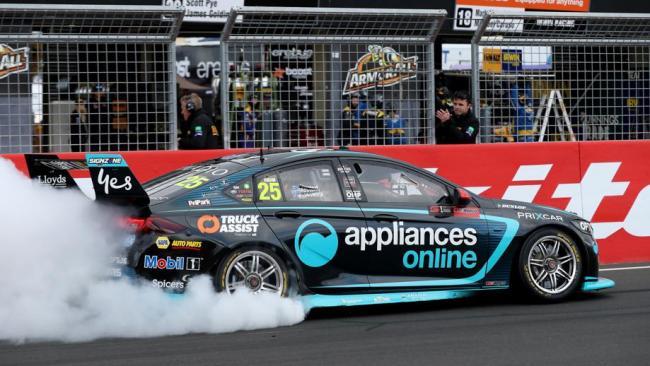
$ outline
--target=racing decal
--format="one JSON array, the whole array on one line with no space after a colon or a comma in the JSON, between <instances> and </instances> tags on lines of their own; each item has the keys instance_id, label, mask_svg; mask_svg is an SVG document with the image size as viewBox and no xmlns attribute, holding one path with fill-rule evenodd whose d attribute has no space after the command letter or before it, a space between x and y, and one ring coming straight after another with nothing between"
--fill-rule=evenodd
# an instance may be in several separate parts
<instances>
[{"instance_id":1,"label":"racing decal","mask_svg":"<svg viewBox=\"0 0 650 366\"><path fill-rule=\"evenodd\" d=\"M185 287L185 283L181 281L174 281L158 280L154 279L153 281L152 279L152 286L157 288L170 289L184 289Z\"/></svg>"},{"instance_id":2,"label":"racing decal","mask_svg":"<svg viewBox=\"0 0 650 366\"><path fill-rule=\"evenodd\" d=\"M171 244L171 249L186 250L200 250L202 247L202 241L179 240L174 240ZM165 248L160 248L160 246L158 247L161 249L167 249Z\"/></svg>"},{"instance_id":3,"label":"racing decal","mask_svg":"<svg viewBox=\"0 0 650 366\"><path fill-rule=\"evenodd\" d=\"M291 198L294 200L301 200L318 198L320 199L324 197L324 194L316 184L312 186L303 184L293 185L291 188Z\"/></svg>"},{"instance_id":4,"label":"racing decal","mask_svg":"<svg viewBox=\"0 0 650 366\"><path fill-rule=\"evenodd\" d=\"M211 215L202 215L197 221L197 227L201 233L212 234L218 232L220 228L221 224L218 217Z\"/></svg>"},{"instance_id":5,"label":"racing decal","mask_svg":"<svg viewBox=\"0 0 650 366\"><path fill-rule=\"evenodd\" d=\"M498 203L497 206L499 208L505 208L521 210L526 210L527 208L526 206L514 204L508 204Z\"/></svg>"},{"instance_id":6,"label":"racing decal","mask_svg":"<svg viewBox=\"0 0 650 366\"><path fill-rule=\"evenodd\" d=\"M243 183L234 185L228 190L228 194L232 197L240 201L245 202L252 202L253 196L253 192L252 187L250 181L248 181Z\"/></svg>"},{"instance_id":7,"label":"racing decal","mask_svg":"<svg viewBox=\"0 0 650 366\"><path fill-rule=\"evenodd\" d=\"M427 246L436 248L421 250L408 249L403 255L402 264L406 269L423 268L462 268L471 269L476 266L478 257L475 251L471 249L478 241L476 229L471 227L463 228L456 227L452 228L442 227L405 227L403 221L395 221L391 227L348 227L345 231L345 245L358 246L361 252L365 251L367 248L374 247L379 253L383 247L391 245L412 247Z\"/></svg>"},{"instance_id":8,"label":"racing decal","mask_svg":"<svg viewBox=\"0 0 650 366\"><path fill-rule=\"evenodd\" d=\"M170 270L183 270L185 267L185 257L174 257L168 256L165 258L154 255L145 255L144 262L144 268L147 269Z\"/></svg>"},{"instance_id":9,"label":"racing decal","mask_svg":"<svg viewBox=\"0 0 650 366\"><path fill-rule=\"evenodd\" d=\"M162 237L158 237L155 242L158 249L164 250L168 248L170 244L170 242L169 238L165 236L160 236Z\"/></svg>"},{"instance_id":10,"label":"racing decal","mask_svg":"<svg viewBox=\"0 0 650 366\"><path fill-rule=\"evenodd\" d=\"M475 218L479 218L481 213L479 208L475 207L454 207L453 210L453 216L456 217Z\"/></svg>"},{"instance_id":11,"label":"racing decal","mask_svg":"<svg viewBox=\"0 0 650 366\"><path fill-rule=\"evenodd\" d=\"M197 227L201 233L213 234L214 233L227 233L242 234L256 236L259 225L259 215L221 215L220 217L213 215L202 215L197 221Z\"/></svg>"},{"instance_id":12,"label":"racing decal","mask_svg":"<svg viewBox=\"0 0 650 366\"><path fill-rule=\"evenodd\" d=\"M471 218L479 218L481 213L480 209L477 207L457 207L445 205L434 205L429 207L429 214L439 217L450 216L456 217Z\"/></svg>"},{"instance_id":13,"label":"racing decal","mask_svg":"<svg viewBox=\"0 0 650 366\"><path fill-rule=\"evenodd\" d=\"M187 257L187 268L185 268L189 271L199 271L200 269L201 259L203 258L195 257Z\"/></svg>"},{"instance_id":14,"label":"racing decal","mask_svg":"<svg viewBox=\"0 0 650 366\"><path fill-rule=\"evenodd\" d=\"M283 199L282 194L279 183L276 176L268 176L270 177L265 177L257 184L258 194L258 199L261 201L280 201Z\"/></svg>"},{"instance_id":15,"label":"racing decal","mask_svg":"<svg viewBox=\"0 0 650 366\"><path fill-rule=\"evenodd\" d=\"M79 164L82 169L86 168L85 164L80 164L74 161L65 161L59 160L57 155L26 154L25 156L30 178L35 180L41 184L50 186L54 188L72 188L77 186L75 181L67 170L73 169L78 169Z\"/></svg>"},{"instance_id":16,"label":"racing decal","mask_svg":"<svg viewBox=\"0 0 650 366\"><path fill-rule=\"evenodd\" d=\"M518 211L517 214L517 218L520 219L534 220L541 221L539 220L555 221L562 222L564 221L562 216L549 214L548 213L530 212L522 212Z\"/></svg>"},{"instance_id":17,"label":"racing decal","mask_svg":"<svg viewBox=\"0 0 650 366\"><path fill-rule=\"evenodd\" d=\"M202 199L188 200L187 203L189 207L195 207L210 206L211 204L211 200L207 198Z\"/></svg>"},{"instance_id":18,"label":"racing decal","mask_svg":"<svg viewBox=\"0 0 650 366\"><path fill-rule=\"evenodd\" d=\"M174 185L187 189L193 189L198 187L209 181L209 179L205 177L198 175L194 176L190 176Z\"/></svg>"},{"instance_id":19,"label":"racing decal","mask_svg":"<svg viewBox=\"0 0 650 366\"><path fill-rule=\"evenodd\" d=\"M127 165L125 160L120 155L114 154L87 154L86 158L88 167L101 168L126 167Z\"/></svg>"},{"instance_id":20,"label":"racing decal","mask_svg":"<svg viewBox=\"0 0 650 366\"><path fill-rule=\"evenodd\" d=\"M306 265L310 267L322 267L335 257L338 247L338 239L336 231L330 223L320 219L311 219L302 223L297 230L294 239L294 248L299 259ZM311 230L316 230L316 229L328 231L326 235ZM303 236L302 233L308 229L310 232Z\"/></svg>"},{"instance_id":21,"label":"racing decal","mask_svg":"<svg viewBox=\"0 0 650 366\"><path fill-rule=\"evenodd\" d=\"M118 177L113 177L102 168L100 168L97 177L97 181L100 186L103 186L104 194L109 195L111 190L117 190L130 191L133 187L130 176L123 177L123 181L120 181Z\"/></svg>"},{"instance_id":22,"label":"racing decal","mask_svg":"<svg viewBox=\"0 0 650 366\"><path fill-rule=\"evenodd\" d=\"M418 56L404 57L394 49L390 47L383 47L379 45L369 45L367 53L360 57L353 68L349 69L347 75L343 91L344 95L363 90L370 89L377 87L388 87L399 83L405 80L417 77L418 63Z\"/></svg>"}]
</instances>

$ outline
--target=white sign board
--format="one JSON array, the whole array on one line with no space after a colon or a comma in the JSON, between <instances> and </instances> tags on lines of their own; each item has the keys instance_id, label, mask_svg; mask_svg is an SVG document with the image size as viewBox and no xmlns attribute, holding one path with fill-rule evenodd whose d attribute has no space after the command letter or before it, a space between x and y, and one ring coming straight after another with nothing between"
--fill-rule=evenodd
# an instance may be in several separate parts
<instances>
[{"instance_id":1,"label":"white sign board","mask_svg":"<svg viewBox=\"0 0 650 366\"><path fill-rule=\"evenodd\" d=\"M478 29L479 24L486 14L491 11L497 11L500 13L511 13L516 14L525 12L525 8L498 7L500 8L470 5L456 5L454 17L454 30L474 31ZM488 28L491 31L516 32L523 32L523 19L516 19L503 19L496 23L493 20Z\"/></svg>"},{"instance_id":2,"label":"white sign board","mask_svg":"<svg viewBox=\"0 0 650 366\"><path fill-rule=\"evenodd\" d=\"M185 8L184 22L218 22L225 23L232 7L240 7L244 5L244 0L163 0L161 5L180 8Z\"/></svg>"}]
</instances>

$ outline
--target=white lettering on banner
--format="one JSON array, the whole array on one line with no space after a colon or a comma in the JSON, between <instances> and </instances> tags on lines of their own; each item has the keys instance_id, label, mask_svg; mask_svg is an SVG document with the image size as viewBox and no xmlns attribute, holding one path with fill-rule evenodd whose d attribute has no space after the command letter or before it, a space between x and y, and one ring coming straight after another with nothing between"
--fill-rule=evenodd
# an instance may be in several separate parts
<instances>
[{"instance_id":1,"label":"white lettering on banner","mask_svg":"<svg viewBox=\"0 0 650 366\"><path fill-rule=\"evenodd\" d=\"M104 190L105 194L109 195L109 188L117 190L125 189L123 190L130 191L132 188L131 177L128 176L124 178L124 184L118 184L118 179L114 177L112 179L108 174L104 175L104 168L101 168L98 174L98 185L104 185Z\"/></svg>"},{"instance_id":2,"label":"white lettering on banner","mask_svg":"<svg viewBox=\"0 0 650 366\"><path fill-rule=\"evenodd\" d=\"M571 212L575 212L590 222L605 197L622 196L626 192L630 181L612 182L622 162L607 162L605 163L591 163L587 169L580 183L568 183L558 184L551 198L570 198L568 205L564 209ZM650 236L650 225L648 221L650 214L650 184L640 191L623 221L617 222L592 222L595 239L605 239L622 229L632 235L643 237ZM526 202L533 202L542 185L512 185L507 187L502 197L504 199ZM553 164L544 164L540 165L521 165L514 177L520 176L522 169L529 173L528 177L540 178L540 182L546 178ZM492 186L465 187L474 193L479 194L489 190ZM430 171L437 171L439 168L424 168ZM520 180L513 178L513 182Z\"/></svg>"},{"instance_id":3,"label":"white lettering on banner","mask_svg":"<svg viewBox=\"0 0 650 366\"><path fill-rule=\"evenodd\" d=\"M621 164L620 162L612 163L591 163L580 183L564 184L558 185L552 197L555 198L571 198L566 210L574 212L582 212L582 217L587 220L591 220L604 197L609 196L620 196L624 194L630 182L613 182L613 179Z\"/></svg>"},{"instance_id":4,"label":"white lettering on banner","mask_svg":"<svg viewBox=\"0 0 650 366\"><path fill-rule=\"evenodd\" d=\"M285 70L286 75L293 77L295 79L307 79L307 77L312 75L312 68L303 68L305 69L297 68L291 68L287 67Z\"/></svg>"},{"instance_id":5,"label":"white lettering on banner","mask_svg":"<svg viewBox=\"0 0 650 366\"><path fill-rule=\"evenodd\" d=\"M184 59L180 61L176 61L176 72L178 76L185 78L189 78L191 75L189 71L190 62L187 56L186 55Z\"/></svg>"},{"instance_id":6,"label":"white lettering on banner","mask_svg":"<svg viewBox=\"0 0 650 366\"><path fill-rule=\"evenodd\" d=\"M311 58L313 54L313 50L309 49L301 50L294 47L293 48L286 50L275 49L271 51L271 56L278 57L282 56L286 60L296 60L298 59L303 60L307 60Z\"/></svg>"}]
</instances>

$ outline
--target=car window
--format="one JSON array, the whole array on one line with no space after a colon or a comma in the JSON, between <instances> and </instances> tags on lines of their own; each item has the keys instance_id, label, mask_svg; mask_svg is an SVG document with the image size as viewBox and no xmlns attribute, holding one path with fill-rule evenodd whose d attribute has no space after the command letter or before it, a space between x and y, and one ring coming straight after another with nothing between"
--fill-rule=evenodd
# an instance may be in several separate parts
<instances>
[{"instance_id":1,"label":"car window","mask_svg":"<svg viewBox=\"0 0 650 366\"><path fill-rule=\"evenodd\" d=\"M269 196L274 193L272 186L279 187L280 191L275 194L283 197L285 201L292 202L343 202L342 196L338 182L338 178L329 162L317 162L319 163L304 164L279 170L277 173L272 173L261 176L258 185L258 199L261 201L273 201L272 197L266 197L262 191L268 188Z\"/></svg>"},{"instance_id":2,"label":"car window","mask_svg":"<svg viewBox=\"0 0 650 366\"><path fill-rule=\"evenodd\" d=\"M366 162L358 162L354 164L355 170L368 202L409 203L427 205L438 204L443 201L448 195L448 191L444 185L432 179L422 176L411 171L398 166Z\"/></svg>"}]
</instances>

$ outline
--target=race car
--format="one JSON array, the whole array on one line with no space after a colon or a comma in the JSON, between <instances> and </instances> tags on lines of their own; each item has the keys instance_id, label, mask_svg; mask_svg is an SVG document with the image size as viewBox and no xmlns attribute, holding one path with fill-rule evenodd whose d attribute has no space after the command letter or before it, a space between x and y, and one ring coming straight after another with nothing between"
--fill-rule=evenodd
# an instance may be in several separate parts
<instances>
[{"instance_id":1,"label":"race car","mask_svg":"<svg viewBox=\"0 0 650 366\"><path fill-rule=\"evenodd\" d=\"M378 155L334 149L300 151L270 150L228 156L187 166L140 185L122 157L115 154L86 154L86 161L62 162L55 158L29 157L30 166L45 165L51 172L85 167L89 169L97 200L131 207L133 215L127 221L137 231L125 259L128 270L159 288L182 293L194 276L204 274L212 277L216 291L228 293L243 290L274 293L282 296L299 295L307 308L423 301L463 297L487 290L514 289L537 299L551 302L563 300L578 291L593 291L613 287L614 281L598 277L598 248L589 222L572 213L529 203L483 198L429 171Z\"/></svg>"}]
</instances>

